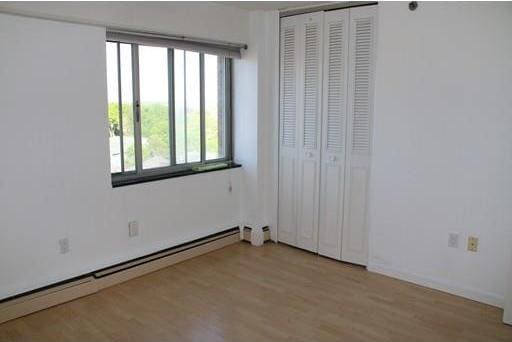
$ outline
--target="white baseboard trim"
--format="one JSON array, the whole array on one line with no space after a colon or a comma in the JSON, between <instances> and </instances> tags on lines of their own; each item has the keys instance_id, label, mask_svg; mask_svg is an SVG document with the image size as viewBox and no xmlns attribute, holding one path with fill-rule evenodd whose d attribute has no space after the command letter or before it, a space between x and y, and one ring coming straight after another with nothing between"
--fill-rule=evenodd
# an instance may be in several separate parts
<instances>
[{"instance_id":1,"label":"white baseboard trim","mask_svg":"<svg viewBox=\"0 0 512 342\"><path fill-rule=\"evenodd\" d=\"M463 287L448 283L442 280L432 278L420 275L390 267L376 264L369 262L367 268L368 271L388 276L430 288L476 301L497 307L502 308L504 307L504 300L503 296L493 293L476 289Z\"/></svg>"}]
</instances>

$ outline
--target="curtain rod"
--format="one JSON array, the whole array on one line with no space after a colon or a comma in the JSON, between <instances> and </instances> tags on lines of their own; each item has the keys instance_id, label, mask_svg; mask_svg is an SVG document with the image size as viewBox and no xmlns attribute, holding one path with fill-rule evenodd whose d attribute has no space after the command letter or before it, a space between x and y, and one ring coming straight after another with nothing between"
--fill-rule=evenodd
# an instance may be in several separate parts
<instances>
[{"instance_id":1,"label":"curtain rod","mask_svg":"<svg viewBox=\"0 0 512 342\"><path fill-rule=\"evenodd\" d=\"M379 3L375 1L350 1L346 2L340 2L331 4L315 5L307 7L286 10L280 11L279 15L281 18L286 17L297 15L310 13L322 11L329 11L348 8L360 7L365 6L376 5Z\"/></svg>"},{"instance_id":2,"label":"curtain rod","mask_svg":"<svg viewBox=\"0 0 512 342\"><path fill-rule=\"evenodd\" d=\"M235 49L246 49L248 48L247 44L241 43L237 43L215 40L206 39L200 38L190 37L182 35L175 35L158 33L150 31L129 30L117 27L107 27L107 32L114 33L134 35L147 37L152 38L166 39L185 42L202 44L217 47L221 47L232 50Z\"/></svg>"}]
</instances>

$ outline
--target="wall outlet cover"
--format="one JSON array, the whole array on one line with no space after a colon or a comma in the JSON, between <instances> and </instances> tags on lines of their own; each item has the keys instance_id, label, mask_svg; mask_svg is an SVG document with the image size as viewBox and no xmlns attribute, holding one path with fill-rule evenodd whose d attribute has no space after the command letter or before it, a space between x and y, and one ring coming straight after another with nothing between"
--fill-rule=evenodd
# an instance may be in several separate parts
<instances>
[{"instance_id":1,"label":"wall outlet cover","mask_svg":"<svg viewBox=\"0 0 512 342\"><path fill-rule=\"evenodd\" d=\"M139 232L139 228L138 223L137 221L132 221L128 223L129 233L129 237L133 237L138 236Z\"/></svg>"},{"instance_id":2,"label":"wall outlet cover","mask_svg":"<svg viewBox=\"0 0 512 342\"><path fill-rule=\"evenodd\" d=\"M60 253L63 254L65 254L69 252L70 248L69 243L69 239L67 238L63 238L58 241Z\"/></svg>"},{"instance_id":3,"label":"wall outlet cover","mask_svg":"<svg viewBox=\"0 0 512 342\"><path fill-rule=\"evenodd\" d=\"M468 243L467 250L473 252L477 252L478 248L478 238L473 236L469 236L468 239Z\"/></svg>"},{"instance_id":4,"label":"wall outlet cover","mask_svg":"<svg viewBox=\"0 0 512 342\"><path fill-rule=\"evenodd\" d=\"M449 233L448 244L448 246L454 248L458 248L459 244L459 234L455 232L451 232L453 233Z\"/></svg>"}]
</instances>

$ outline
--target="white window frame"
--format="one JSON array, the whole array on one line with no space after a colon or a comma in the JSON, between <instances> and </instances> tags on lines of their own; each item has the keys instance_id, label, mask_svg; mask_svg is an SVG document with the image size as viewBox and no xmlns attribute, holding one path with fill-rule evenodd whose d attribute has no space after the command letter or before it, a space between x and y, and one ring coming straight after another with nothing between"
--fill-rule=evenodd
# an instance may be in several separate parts
<instances>
[{"instance_id":1,"label":"white window frame","mask_svg":"<svg viewBox=\"0 0 512 342\"><path fill-rule=\"evenodd\" d=\"M120 44L131 44L133 107L135 163L135 170L129 171L124 171L124 160L122 110L121 95L118 96L120 121L121 172L112 173L112 183L114 187L198 173L193 171L196 166L225 162L225 168L236 166L232 162L232 122L231 99L231 73L232 59L224 56L225 63L224 82L225 86L224 93L224 117L224 149L225 157L206 161L205 126L205 110L204 53L199 51L200 75L200 157L200 161L196 162L176 164L175 108L174 75L174 48L167 48L168 58L169 126L169 135L170 165L156 168L144 169L142 158L141 125L140 97L139 62L139 46L152 46L106 39L106 43L115 43L117 47L117 55L118 93L122 93L120 55Z\"/></svg>"}]
</instances>

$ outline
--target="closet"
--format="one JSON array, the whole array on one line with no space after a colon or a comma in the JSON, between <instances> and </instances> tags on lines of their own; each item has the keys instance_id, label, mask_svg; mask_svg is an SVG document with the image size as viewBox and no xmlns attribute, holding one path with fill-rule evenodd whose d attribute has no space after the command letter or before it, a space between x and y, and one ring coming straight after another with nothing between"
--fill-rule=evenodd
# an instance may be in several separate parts
<instances>
[{"instance_id":1,"label":"closet","mask_svg":"<svg viewBox=\"0 0 512 342\"><path fill-rule=\"evenodd\" d=\"M376 34L376 5L354 8L312 13L282 18L280 34L280 117L278 241L336 259L363 265L367 264L367 235L368 187L371 157L371 125L373 110L373 87Z\"/></svg>"}]
</instances>

